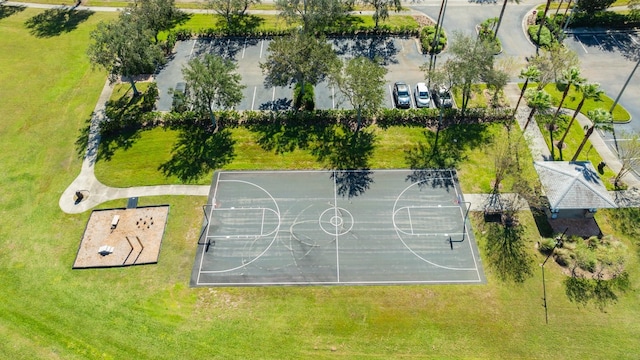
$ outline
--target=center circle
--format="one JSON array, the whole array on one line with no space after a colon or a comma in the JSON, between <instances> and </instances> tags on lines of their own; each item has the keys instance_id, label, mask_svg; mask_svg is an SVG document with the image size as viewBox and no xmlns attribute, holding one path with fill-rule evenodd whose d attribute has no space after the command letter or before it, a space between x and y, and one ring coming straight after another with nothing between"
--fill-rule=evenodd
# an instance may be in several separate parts
<instances>
[{"instance_id":1,"label":"center circle","mask_svg":"<svg viewBox=\"0 0 640 360\"><path fill-rule=\"evenodd\" d=\"M352 214L346 209L338 207L327 208L320 216L319 221L320 228L329 235L334 236L338 236L346 234L352 230L354 223Z\"/></svg>"}]
</instances>

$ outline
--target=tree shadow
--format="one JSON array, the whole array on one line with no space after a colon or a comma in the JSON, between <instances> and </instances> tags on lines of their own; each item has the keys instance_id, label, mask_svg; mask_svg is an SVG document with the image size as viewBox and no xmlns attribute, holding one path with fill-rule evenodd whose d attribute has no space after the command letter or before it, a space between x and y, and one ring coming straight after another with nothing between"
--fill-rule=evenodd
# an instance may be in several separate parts
<instances>
[{"instance_id":1,"label":"tree shadow","mask_svg":"<svg viewBox=\"0 0 640 360\"><path fill-rule=\"evenodd\" d=\"M230 17L229 23L224 16L218 15L216 24L223 29L227 34L232 35L237 35L253 33L258 27L264 23L264 19L255 15L250 14L246 14L240 15L235 14Z\"/></svg>"},{"instance_id":2,"label":"tree shadow","mask_svg":"<svg viewBox=\"0 0 640 360\"><path fill-rule=\"evenodd\" d=\"M223 129L217 132L213 132L206 128L195 125L182 128L177 140L173 147L171 159L160 165L158 169L166 176L175 176L184 182L192 182L197 180L210 171L214 169L222 167L232 161L235 156L234 149L235 142L232 138L231 132L227 129Z\"/></svg>"},{"instance_id":3,"label":"tree shadow","mask_svg":"<svg viewBox=\"0 0 640 360\"><path fill-rule=\"evenodd\" d=\"M223 37L219 38L203 38L198 41L198 47L194 51L194 56L202 56L206 54L213 54L218 55L226 59L235 60L237 55L247 46L254 46L259 42L259 38L233 37Z\"/></svg>"},{"instance_id":4,"label":"tree shadow","mask_svg":"<svg viewBox=\"0 0 640 360\"><path fill-rule=\"evenodd\" d=\"M341 56L359 57L364 56L373 60L376 59L383 65L398 64L397 55L400 49L396 46L394 37L380 36L355 36L357 37L344 38L340 37L331 39L335 52Z\"/></svg>"},{"instance_id":5,"label":"tree shadow","mask_svg":"<svg viewBox=\"0 0 640 360\"><path fill-rule=\"evenodd\" d=\"M249 129L257 134L257 142L265 151L275 151L276 154L291 152L297 149L308 149L311 143L318 139L324 133L327 126L326 122L314 112L303 112L288 111L284 112L270 112L271 119L267 122L261 122L250 126Z\"/></svg>"},{"instance_id":6,"label":"tree shadow","mask_svg":"<svg viewBox=\"0 0 640 360\"><path fill-rule=\"evenodd\" d=\"M12 6L0 5L0 20L8 17L19 12L25 11L26 7L21 5L19 6Z\"/></svg>"},{"instance_id":7,"label":"tree shadow","mask_svg":"<svg viewBox=\"0 0 640 360\"><path fill-rule=\"evenodd\" d=\"M140 137L140 130L149 126L153 126L153 122L150 117L154 115L151 111L156 98L148 98L146 93L141 96L131 97L128 92L116 100L110 100L105 103L104 119L100 125L100 143L98 149L97 160L101 160L110 161L112 157L117 149L129 149Z\"/></svg>"},{"instance_id":8,"label":"tree shadow","mask_svg":"<svg viewBox=\"0 0 640 360\"><path fill-rule=\"evenodd\" d=\"M331 178L335 181L338 195L349 199L364 194L364 192L370 188L370 186L374 181L372 177L373 172L367 169L363 169L361 170L336 170L331 174Z\"/></svg>"},{"instance_id":9,"label":"tree shadow","mask_svg":"<svg viewBox=\"0 0 640 360\"><path fill-rule=\"evenodd\" d=\"M510 281L516 283L522 283L533 275L533 259L524 240L524 227L518 223L511 226L506 226L500 223L488 223L484 226L488 227L486 234L486 247L488 263L495 271L496 276L502 281Z\"/></svg>"},{"instance_id":10,"label":"tree shadow","mask_svg":"<svg viewBox=\"0 0 640 360\"><path fill-rule=\"evenodd\" d=\"M374 147L375 137L374 133L366 130L355 132L351 131L343 125L337 125L326 127L324 132L311 152L322 162L326 162L329 168L336 169L330 176L336 183L337 188L337 192L340 196L350 198L361 195L368 189L373 181L372 176L373 172L369 170L369 159L373 153Z\"/></svg>"},{"instance_id":11,"label":"tree shadow","mask_svg":"<svg viewBox=\"0 0 640 360\"><path fill-rule=\"evenodd\" d=\"M457 175L455 171L439 169L414 169L407 177L405 181L417 184L420 189L429 187L432 188L444 188L447 192L454 188L457 181Z\"/></svg>"},{"instance_id":12,"label":"tree shadow","mask_svg":"<svg viewBox=\"0 0 640 360\"><path fill-rule=\"evenodd\" d=\"M282 111L291 110L292 108L292 99L284 98L281 98L269 101L268 101L259 105L259 110L263 110Z\"/></svg>"},{"instance_id":13,"label":"tree shadow","mask_svg":"<svg viewBox=\"0 0 640 360\"><path fill-rule=\"evenodd\" d=\"M479 147L491 141L491 136L487 131L487 124L461 124L457 125L452 125L440 131L438 142L434 147L436 133L426 130L424 131L425 141L419 143L405 153L405 159L410 168L415 169L428 169L439 168L443 169L456 168L460 162L466 160L466 151L472 149Z\"/></svg>"},{"instance_id":14,"label":"tree shadow","mask_svg":"<svg viewBox=\"0 0 640 360\"><path fill-rule=\"evenodd\" d=\"M57 7L59 8L48 9L29 19L25 22L26 27L30 30L31 34L37 37L43 38L57 36L75 30L81 23L86 21L95 12L86 10L78 11L74 9L65 7Z\"/></svg>"}]
</instances>

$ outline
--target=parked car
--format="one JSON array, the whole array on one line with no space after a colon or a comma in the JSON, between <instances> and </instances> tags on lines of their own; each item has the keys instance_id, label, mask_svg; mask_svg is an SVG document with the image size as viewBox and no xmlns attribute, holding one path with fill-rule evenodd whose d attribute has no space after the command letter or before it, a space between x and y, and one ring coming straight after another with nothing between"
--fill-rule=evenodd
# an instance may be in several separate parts
<instances>
[{"instance_id":1,"label":"parked car","mask_svg":"<svg viewBox=\"0 0 640 360\"><path fill-rule=\"evenodd\" d=\"M430 105L430 93L428 88L425 83L421 82L417 84L414 92L415 104L416 102L416 107L420 108L427 107L427 109Z\"/></svg>"},{"instance_id":2,"label":"parked car","mask_svg":"<svg viewBox=\"0 0 640 360\"><path fill-rule=\"evenodd\" d=\"M397 108L411 108L411 100L409 87L406 83L402 82L395 82L393 90L393 97Z\"/></svg>"},{"instance_id":3,"label":"parked car","mask_svg":"<svg viewBox=\"0 0 640 360\"><path fill-rule=\"evenodd\" d=\"M187 110L187 99L188 93L187 84L184 82L178 82L173 90L173 94L172 109L177 112L182 112Z\"/></svg>"},{"instance_id":4,"label":"parked car","mask_svg":"<svg viewBox=\"0 0 640 360\"><path fill-rule=\"evenodd\" d=\"M432 96L435 106L439 108L442 107L447 108L451 108L453 104L452 101L452 97L450 91L441 86L438 86L432 90Z\"/></svg>"}]
</instances>

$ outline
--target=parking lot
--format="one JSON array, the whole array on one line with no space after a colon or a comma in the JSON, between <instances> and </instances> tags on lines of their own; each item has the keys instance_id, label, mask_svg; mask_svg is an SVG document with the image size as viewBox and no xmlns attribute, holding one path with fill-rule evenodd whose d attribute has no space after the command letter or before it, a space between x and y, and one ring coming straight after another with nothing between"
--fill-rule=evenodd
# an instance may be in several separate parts
<instances>
[{"instance_id":1,"label":"parking lot","mask_svg":"<svg viewBox=\"0 0 640 360\"><path fill-rule=\"evenodd\" d=\"M190 58L210 53L234 60L238 66L238 72L242 78L242 82L246 87L243 91L243 100L235 109L240 110L288 109L292 103L293 87L265 87L263 74L259 64L267 59L270 39L246 38L226 38L222 39L201 39L178 43L173 57L156 77L160 93L160 99L157 104L158 111L169 111L171 107L170 88L175 88L176 83L183 81L181 70ZM414 92L416 83L424 81L424 73L418 68L429 59L419 51L419 44L415 38L381 37L358 37L354 38L332 38L328 40L342 59L348 59L359 56L378 57L387 69L386 84L387 95L384 106L394 107L392 92L393 83L397 81L405 81ZM316 109L349 109L353 107L337 88L332 87L325 81L315 87ZM415 107L415 100L412 95L412 107Z\"/></svg>"},{"instance_id":2,"label":"parking lot","mask_svg":"<svg viewBox=\"0 0 640 360\"><path fill-rule=\"evenodd\" d=\"M571 48L579 54L606 55L616 52L629 56L640 49L640 35L636 32L616 32L610 31L599 33L577 33L569 34L568 38L565 40L565 44Z\"/></svg>"}]
</instances>

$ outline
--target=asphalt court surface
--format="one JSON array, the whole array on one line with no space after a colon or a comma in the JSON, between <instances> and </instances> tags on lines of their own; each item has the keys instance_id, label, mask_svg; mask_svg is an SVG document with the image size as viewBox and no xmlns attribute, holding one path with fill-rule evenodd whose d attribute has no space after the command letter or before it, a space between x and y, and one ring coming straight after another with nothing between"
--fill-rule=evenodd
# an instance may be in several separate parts
<instances>
[{"instance_id":1,"label":"asphalt court surface","mask_svg":"<svg viewBox=\"0 0 640 360\"><path fill-rule=\"evenodd\" d=\"M248 38L215 38L207 39L191 40L192 46L177 46L178 52L174 57L178 59L191 58L208 54L216 54L228 59L232 59L238 66L237 72L241 75L243 84L247 87L243 90L243 101L234 109L239 110L285 110L290 108L292 104L293 87L265 87L263 74L259 64L266 61L270 39ZM418 42L413 38L389 37L357 37L355 38L334 38L328 39L340 58L347 59L359 56L378 58L389 71L386 78L388 91L384 106L393 107L391 88L394 82L403 81L414 87L416 83L424 81L424 73L418 68L429 59L420 53ZM316 109L352 109L351 105L338 89L332 87L325 81L315 87ZM171 96L167 91L160 91L159 110L169 111L171 100L162 98ZM180 70L172 69L173 65L171 61L163 71L174 74L180 74ZM176 78L164 87L175 87L175 83L183 81L181 75L172 76ZM176 62L176 66L183 66L183 63ZM414 98L411 105L415 106Z\"/></svg>"},{"instance_id":2,"label":"asphalt court surface","mask_svg":"<svg viewBox=\"0 0 640 360\"><path fill-rule=\"evenodd\" d=\"M454 173L450 171L379 170L375 171L332 171L216 172L208 205L204 207L205 217L194 264L191 281L191 286L334 285L472 283L486 283L474 237L467 218L469 204L465 202Z\"/></svg>"}]
</instances>

